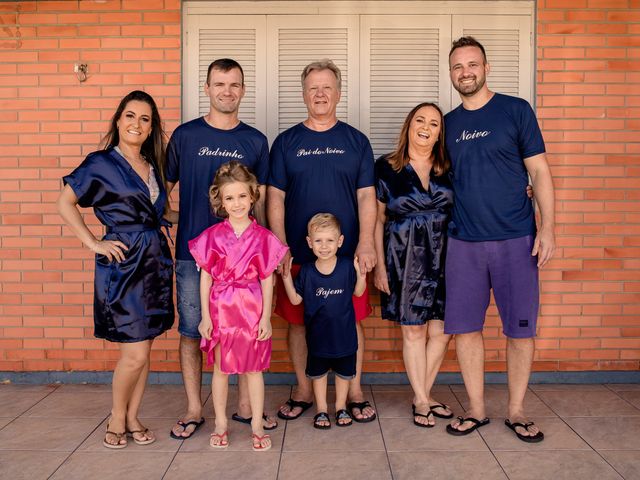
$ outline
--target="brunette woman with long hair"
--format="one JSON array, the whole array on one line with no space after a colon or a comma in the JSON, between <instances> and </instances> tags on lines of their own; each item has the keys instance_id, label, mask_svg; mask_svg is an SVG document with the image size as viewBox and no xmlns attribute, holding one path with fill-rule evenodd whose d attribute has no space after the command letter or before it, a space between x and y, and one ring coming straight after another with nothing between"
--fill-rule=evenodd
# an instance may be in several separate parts
<instances>
[{"instance_id":1,"label":"brunette woman with long hair","mask_svg":"<svg viewBox=\"0 0 640 480\"><path fill-rule=\"evenodd\" d=\"M435 400L430 393L446 351L450 337L444 334L444 272L447 231L453 200L453 191L448 175L450 164L445 151L443 114L436 104L425 102L413 108L404 121L395 151L377 160L375 169L378 212L375 232L376 250L378 258L374 274L374 283L381 293L382 318L401 324L404 363L414 394L412 410L414 425L421 427L434 427L434 417L452 418L453 414L449 407Z\"/></svg>"},{"instance_id":2,"label":"brunette woman with long hair","mask_svg":"<svg viewBox=\"0 0 640 480\"><path fill-rule=\"evenodd\" d=\"M132 91L121 100L102 143L104 149L92 153L70 174L63 178L64 186L58 201L59 212L72 231L95 255L94 312L94 336L119 344L120 356L113 375L112 386L113 404L103 443L106 448L124 449L130 436L136 444L145 445L155 442L156 436L139 422L138 415L149 371L151 346L154 338L171 328L174 318L172 287L173 265L166 238L161 231L167 198L162 176L165 154L164 134L156 103L150 95L142 91ZM93 207L97 219L106 227L106 233L101 239L95 238L77 207Z\"/></svg>"}]
</instances>

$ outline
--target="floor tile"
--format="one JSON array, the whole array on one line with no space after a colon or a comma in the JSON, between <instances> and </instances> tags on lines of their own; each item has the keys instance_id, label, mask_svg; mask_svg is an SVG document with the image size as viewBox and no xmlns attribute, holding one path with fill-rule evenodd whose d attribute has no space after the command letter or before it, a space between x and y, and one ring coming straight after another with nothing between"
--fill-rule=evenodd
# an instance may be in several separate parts
<instances>
[{"instance_id":1,"label":"floor tile","mask_svg":"<svg viewBox=\"0 0 640 480\"><path fill-rule=\"evenodd\" d=\"M261 480L276 480L280 458L279 452L270 450L265 452L239 452L227 451L205 452L194 452L186 453L181 451L177 454L163 480L202 480L208 478L218 478L226 480L245 480L257 478Z\"/></svg>"},{"instance_id":2,"label":"floor tile","mask_svg":"<svg viewBox=\"0 0 640 480\"><path fill-rule=\"evenodd\" d=\"M23 416L32 417L55 418L98 418L103 419L110 415L112 403L112 397L110 392L101 392L91 393L77 392L73 394L63 394L55 392L43 399L26 412Z\"/></svg>"},{"instance_id":3,"label":"floor tile","mask_svg":"<svg viewBox=\"0 0 640 480\"><path fill-rule=\"evenodd\" d=\"M627 480L635 480L640 479L640 456L637 451L600 451L600 453L605 459L621 476Z\"/></svg>"},{"instance_id":4,"label":"floor tile","mask_svg":"<svg viewBox=\"0 0 640 480\"><path fill-rule=\"evenodd\" d=\"M640 383L637 383L633 384L605 384L606 387L614 391L625 391L636 390L640 391Z\"/></svg>"},{"instance_id":5,"label":"floor tile","mask_svg":"<svg viewBox=\"0 0 640 480\"><path fill-rule=\"evenodd\" d=\"M336 427L332 412L330 412L332 427L328 430L315 429L312 424L312 417L307 417L292 421L288 421L283 449L284 452L295 452L340 451L344 452L353 451L355 444L359 451L384 451L384 446L378 420L368 423L355 423L350 427Z\"/></svg>"},{"instance_id":6,"label":"floor tile","mask_svg":"<svg viewBox=\"0 0 640 480\"><path fill-rule=\"evenodd\" d=\"M413 398L413 391L400 392L383 391L374 393L375 403L378 414L381 418L408 418L412 417L412 413L411 406ZM454 413L459 416L462 412L462 408L453 393L449 392L434 392L433 395L438 402L443 403L450 406Z\"/></svg>"},{"instance_id":7,"label":"floor tile","mask_svg":"<svg viewBox=\"0 0 640 480\"><path fill-rule=\"evenodd\" d=\"M335 452L323 451L321 455L313 452L283 452L278 480L298 480L302 478L311 480L320 479L343 480L363 479L372 480L391 480L392 477L386 455L384 452L341 452Z\"/></svg>"},{"instance_id":8,"label":"floor tile","mask_svg":"<svg viewBox=\"0 0 640 480\"><path fill-rule=\"evenodd\" d=\"M617 394L625 400L630 403L636 408L640 409L640 390L632 390L628 391L618 391Z\"/></svg>"},{"instance_id":9,"label":"floor tile","mask_svg":"<svg viewBox=\"0 0 640 480\"><path fill-rule=\"evenodd\" d=\"M69 452L19 451L0 451L0 465L2 469L1 477L7 479L16 479L43 480L48 478L64 461L69 456Z\"/></svg>"},{"instance_id":10,"label":"floor tile","mask_svg":"<svg viewBox=\"0 0 640 480\"><path fill-rule=\"evenodd\" d=\"M461 451L489 451L477 431L463 437L458 437L448 434L445 430L448 420L437 419L436 427L430 428L423 428L413 425L411 418L384 418L380 420L385 444L387 451L392 452L425 451L432 450Z\"/></svg>"},{"instance_id":11,"label":"floor tile","mask_svg":"<svg viewBox=\"0 0 640 480\"><path fill-rule=\"evenodd\" d=\"M98 478L102 480L145 479L160 479L168 468L172 457L162 453L151 453L136 451L126 451L124 450L118 451L92 452L75 452L67 459L51 478L51 480L62 480Z\"/></svg>"},{"instance_id":12,"label":"floor tile","mask_svg":"<svg viewBox=\"0 0 640 480\"><path fill-rule=\"evenodd\" d=\"M595 452L591 451L567 451L559 452L542 451L538 452L495 452L496 457L506 473L510 480L538 480L542 479L565 480L588 479L608 480L621 479L612 467Z\"/></svg>"},{"instance_id":13,"label":"floor tile","mask_svg":"<svg viewBox=\"0 0 640 480\"><path fill-rule=\"evenodd\" d=\"M14 417L0 417L0 429L14 420Z\"/></svg>"},{"instance_id":14,"label":"floor tile","mask_svg":"<svg viewBox=\"0 0 640 480\"><path fill-rule=\"evenodd\" d=\"M588 443L597 450L640 450L640 417L573 417L565 419L570 426ZM640 456L640 452L636 453Z\"/></svg>"},{"instance_id":15,"label":"floor tile","mask_svg":"<svg viewBox=\"0 0 640 480\"><path fill-rule=\"evenodd\" d=\"M422 479L455 480L508 480L498 463L490 452L448 452L438 451L436 452L394 452L388 453L394 480L418 480Z\"/></svg>"},{"instance_id":16,"label":"floor tile","mask_svg":"<svg viewBox=\"0 0 640 480\"><path fill-rule=\"evenodd\" d=\"M8 417L21 415L39 402L48 395L55 391L55 387L48 386L24 385L0 385L0 405L2 405L2 416Z\"/></svg>"},{"instance_id":17,"label":"floor tile","mask_svg":"<svg viewBox=\"0 0 640 480\"><path fill-rule=\"evenodd\" d=\"M519 440L515 433L506 426L503 421L497 420L479 430L481 436L486 442L491 450L496 451L516 451L563 450L592 450L561 418L543 417L536 419L536 424L545 435L544 440L538 443L529 443Z\"/></svg>"},{"instance_id":18,"label":"floor tile","mask_svg":"<svg viewBox=\"0 0 640 480\"><path fill-rule=\"evenodd\" d=\"M544 391L560 391L564 392L569 391L608 391L607 387L601 384L530 384L529 389L535 392Z\"/></svg>"},{"instance_id":19,"label":"floor tile","mask_svg":"<svg viewBox=\"0 0 640 480\"><path fill-rule=\"evenodd\" d=\"M147 389L144 395L139 415L142 417L171 417L176 419L186 412L187 402L186 395L182 386L174 385L168 385L163 388L156 387ZM203 387L201 390L201 399L204 404L210 394L210 387Z\"/></svg>"},{"instance_id":20,"label":"floor tile","mask_svg":"<svg viewBox=\"0 0 640 480\"><path fill-rule=\"evenodd\" d=\"M109 382L109 384L53 384L56 388L55 392L58 393L72 394L79 393L95 393L106 392L110 394L112 390L112 386ZM147 390L154 388L156 386L148 385Z\"/></svg>"},{"instance_id":21,"label":"floor tile","mask_svg":"<svg viewBox=\"0 0 640 480\"><path fill-rule=\"evenodd\" d=\"M175 453L182 443L174 439L169 436L170 429L173 425L173 418L150 418L140 417L141 422L155 434L157 439L154 443L147 445L136 445L132 438L128 438L128 444L127 451L152 452L160 451L165 452ZM77 451L84 451L103 452L107 449L102 444L105 434L107 421L105 420L96 429L79 447Z\"/></svg>"},{"instance_id":22,"label":"floor tile","mask_svg":"<svg viewBox=\"0 0 640 480\"><path fill-rule=\"evenodd\" d=\"M640 416L640 409L637 409L621 398L616 393L609 391L555 391L551 392L537 392L537 394L554 412L563 417L572 416L594 416L598 417L614 415L618 416L625 415L636 415Z\"/></svg>"},{"instance_id":23,"label":"floor tile","mask_svg":"<svg viewBox=\"0 0 640 480\"><path fill-rule=\"evenodd\" d=\"M508 413L508 392L507 388L501 389L492 388L485 390L485 396L486 416L493 419L504 419ZM527 390L524 402L525 411L528 416L535 421L538 417L553 417L557 416L550 408L541 401L537 394ZM465 410L469 408L468 397L466 391L461 392L455 392L457 399Z\"/></svg>"},{"instance_id":24,"label":"floor tile","mask_svg":"<svg viewBox=\"0 0 640 480\"><path fill-rule=\"evenodd\" d=\"M214 455L227 452L245 452L252 451L251 429L250 425L243 424L229 421L228 426L228 433L229 447L224 450L212 448L209 443L211 434L214 430L215 424L213 417L206 417L206 422L191 438L184 440L170 439L177 443L183 443L180 447L180 452L208 452ZM272 442L272 449L269 451L280 451L282 447L285 429L280 425L277 429L266 432L270 435Z\"/></svg>"},{"instance_id":25,"label":"floor tile","mask_svg":"<svg viewBox=\"0 0 640 480\"><path fill-rule=\"evenodd\" d=\"M59 418L39 418L19 417L0 431L0 450L29 450L72 451L90 435L99 423L96 419L78 418L63 419Z\"/></svg>"}]
</instances>

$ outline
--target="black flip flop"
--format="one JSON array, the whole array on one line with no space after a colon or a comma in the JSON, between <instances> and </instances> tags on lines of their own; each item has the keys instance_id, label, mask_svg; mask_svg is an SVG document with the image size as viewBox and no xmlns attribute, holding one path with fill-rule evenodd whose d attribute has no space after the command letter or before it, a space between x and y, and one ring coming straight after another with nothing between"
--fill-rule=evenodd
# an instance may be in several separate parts
<instances>
[{"instance_id":1,"label":"black flip flop","mask_svg":"<svg viewBox=\"0 0 640 480\"><path fill-rule=\"evenodd\" d=\"M348 427L352 425L353 423L353 418L350 414L346 409L341 409L336 412L335 420L336 418L336 425L339 427ZM343 419L347 419L352 420L347 423L339 423L339 420L345 420Z\"/></svg>"},{"instance_id":2,"label":"black flip flop","mask_svg":"<svg viewBox=\"0 0 640 480\"><path fill-rule=\"evenodd\" d=\"M182 440L187 439L192 437L195 433L205 422L204 417L201 417L200 421L195 421L184 422L179 419L176 423L182 427L184 432L188 426L193 425L195 426L194 430L187 436L182 436L176 435L171 429L170 434L171 438L178 440Z\"/></svg>"},{"instance_id":3,"label":"black flip flop","mask_svg":"<svg viewBox=\"0 0 640 480\"><path fill-rule=\"evenodd\" d=\"M314 416L314 420L313 424L314 428L319 429L330 429L331 425L329 417L327 413L325 412L320 412ZM328 424L326 425L321 425L317 422L324 421L328 422Z\"/></svg>"},{"instance_id":4,"label":"black flip flop","mask_svg":"<svg viewBox=\"0 0 640 480\"><path fill-rule=\"evenodd\" d=\"M417 413L414 407L413 412L414 419L413 421L414 425L415 425L422 428L432 428L436 425L434 424L424 424L419 422L414 418L416 417L420 417L429 419L430 415L432 418L434 415L433 411L430 410L428 414L426 414Z\"/></svg>"},{"instance_id":5,"label":"black flip flop","mask_svg":"<svg viewBox=\"0 0 640 480\"><path fill-rule=\"evenodd\" d=\"M447 415L437 413L434 409L435 408L441 408L446 410L450 410L450 406L440 403L436 403L429 406L434 416L439 418L446 419L450 419L454 417L454 416L453 412Z\"/></svg>"},{"instance_id":6,"label":"black flip flop","mask_svg":"<svg viewBox=\"0 0 640 480\"><path fill-rule=\"evenodd\" d=\"M370 401L364 401L362 402L351 402L347 404L347 408L352 417L353 421L359 423L368 423L373 421L377 418L377 414L375 413L371 416L366 418L358 419L356 415L353 413L353 409L355 408L359 409L361 413L367 407L371 407Z\"/></svg>"},{"instance_id":7,"label":"black flip flop","mask_svg":"<svg viewBox=\"0 0 640 480\"><path fill-rule=\"evenodd\" d=\"M430 408L432 412L435 417L445 419L449 419L453 418L454 414L452 412L448 415L446 415L440 414L433 410L435 408L440 408L449 409L451 408L447 405L439 403L434 403L436 404L430 405ZM415 412L416 407L415 404L412 404L412 412Z\"/></svg>"},{"instance_id":8,"label":"black flip flop","mask_svg":"<svg viewBox=\"0 0 640 480\"><path fill-rule=\"evenodd\" d=\"M239 416L237 412L232 414L231 419L240 423L247 424L251 424L252 418L253 417L245 417ZM267 431L273 430L277 428L278 427L278 423L276 422L274 426L268 427L264 426L263 429ZM268 421L268 417L264 412L262 417L264 421Z\"/></svg>"},{"instance_id":9,"label":"black flip flop","mask_svg":"<svg viewBox=\"0 0 640 480\"><path fill-rule=\"evenodd\" d=\"M479 420L472 417L468 417L464 418L458 415L459 426L465 422L472 422L473 424L471 427L465 430L460 430L451 426L452 425L447 425L446 430L449 434L456 436L464 436L469 434L481 427L490 423L490 419L486 418Z\"/></svg>"},{"instance_id":10,"label":"black flip flop","mask_svg":"<svg viewBox=\"0 0 640 480\"><path fill-rule=\"evenodd\" d=\"M301 412L294 416L288 416L279 411L277 413L278 418L285 420L294 420L298 418L307 410L313 406L313 402L297 401L290 397L284 404L288 406L291 412L295 407L301 408Z\"/></svg>"},{"instance_id":11,"label":"black flip flop","mask_svg":"<svg viewBox=\"0 0 640 480\"><path fill-rule=\"evenodd\" d=\"M509 419L505 419L505 425L513 431L517 436L521 440L528 443L536 443L540 442L544 439L544 435L540 430L534 435L523 435L516 431L516 427L521 427L528 431L529 431L529 427L534 425L534 422L530 422L524 423L517 422L511 423Z\"/></svg>"}]
</instances>

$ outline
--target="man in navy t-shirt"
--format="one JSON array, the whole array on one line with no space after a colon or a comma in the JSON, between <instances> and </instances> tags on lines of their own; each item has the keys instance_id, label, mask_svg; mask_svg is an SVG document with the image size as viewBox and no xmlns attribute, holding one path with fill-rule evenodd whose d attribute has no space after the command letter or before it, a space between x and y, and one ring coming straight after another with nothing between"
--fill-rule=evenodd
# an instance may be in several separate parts
<instances>
[{"instance_id":1,"label":"man in navy t-shirt","mask_svg":"<svg viewBox=\"0 0 640 480\"><path fill-rule=\"evenodd\" d=\"M340 99L341 72L330 59L308 65L302 72L303 97L308 113L307 119L280 134L272 145L268 195L268 214L270 229L291 249L280 268L289 269L289 255L293 256L292 276L296 275L301 264L314 260L305 240L307 222L316 213L327 212L337 216L346 239L338 254L349 257L358 256L361 272L366 273L374 267L376 259L373 238L376 214L373 153L369 140L361 132L337 119L336 107ZM311 382L305 377L306 347L302 305L291 305L288 300L280 279L278 279L275 312L289 322L289 349L298 382L297 390L277 414L282 419L295 419L311 406L313 395ZM359 347L356 378L351 382L349 394L349 408L356 423L372 421L377 413L364 398L360 383L363 354L363 340L362 327L358 324ZM370 314L367 292L360 297L354 297L356 319L360 320Z\"/></svg>"},{"instance_id":2,"label":"man in navy t-shirt","mask_svg":"<svg viewBox=\"0 0 640 480\"><path fill-rule=\"evenodd\" d=\"M238 109L245 92L243 68L233 59L218 59L210 64L204 90L210 100L210 110L207 115L180 125L174 132L168 145L166 176L168 192L179 182L179 213L171 211L167 216L173 222L178 222L176 253L176 276L180 342L180 359L182 374L188 401L187 411L171 431L171 437L179 439L188 438L203 422L200 392L201 387L202 361L198 328L201 319L200 306L200 276L193 258L188 249L187 242L221 219L213 215L210 207L208 190L219 167L234 159L249 167L256 176L260 185L260 200L255 204L254 214L261 224L265 224L265 195L268 172L268 141L262 133L238 119ZM239 384L240 393L237 413L232 418L244 422L251 417L249 399L245 381L241 376ZM265 420L265 429L275 428L275 418Z\"/></svg>"},{"instance_id":3,"label":"man in navy t-shirt","mask_svg":"<svg viewBox=\"0 0 640 480\"><path fill-rule=\"evenodd\" d=\"M455 196L446 260L446 285L445 334L455 334L457 355L470 401L465 418L460 417L446 428L451 435L465 435L490 422L485 416L484 391L484 349L482 331L491 289L494 294L507 342L509 396L507 426L524 442L539 442L545 435L525 416L524 403L534 352L534 340L539 301L538 270L552 257L555 246L554 233L554 196L552 179L546 159L544 142L534 113L526 100L490 92L485 82L490 69L483 46L471 37L463 37L454 42L449 57L451 82L462 98L462 104L445 116L446 144L452 164L452 180ZM525 193L529 175L532 180L541 220L537 232L532 202Z\"/></svg>"}]
</instances>

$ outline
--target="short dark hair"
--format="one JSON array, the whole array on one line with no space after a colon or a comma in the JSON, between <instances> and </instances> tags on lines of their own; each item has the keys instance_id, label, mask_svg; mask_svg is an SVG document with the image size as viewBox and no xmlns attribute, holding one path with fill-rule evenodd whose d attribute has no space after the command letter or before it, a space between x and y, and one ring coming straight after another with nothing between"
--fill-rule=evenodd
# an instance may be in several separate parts
<instances>
[{"instance_id":1,"label":"short dark hair","mask_svg":"<svg viewBox=\"0 0 640 480\"><path fill-rule=\"evenodd\" d=\"M236 61L232 59L228 58L220 58L222 59L217 59L210 64L208 68L206 82L208 86L212 69L219 70L223 72L227 72L231 70L236 68L240 70L241 75L242 79L242 85L244 85L244 73L242 68L240 64Z\"/></svg>"},{"instance_id":2,"label":"short dark hair","mask_svg":"<svg viewBox=\"0 0 640 480\"><path fill-rule=\"evenodd\" d=\"M471 36L464 36L452 42L452 47L449 53L449 59L454 51L459 48L466 47L476 47L480 49L482 53L485 65L487 62L487 58L486 54L485 49L481 43Z\"/></svg>"}]
</instances>

